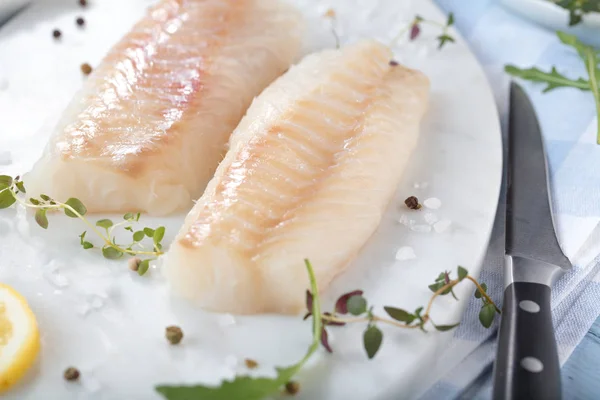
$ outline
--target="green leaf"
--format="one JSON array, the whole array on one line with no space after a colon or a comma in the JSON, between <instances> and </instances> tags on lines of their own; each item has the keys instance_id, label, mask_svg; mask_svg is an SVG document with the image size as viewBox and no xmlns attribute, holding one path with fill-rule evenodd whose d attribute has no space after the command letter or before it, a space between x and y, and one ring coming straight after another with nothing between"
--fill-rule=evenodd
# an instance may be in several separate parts
<instances>
[{"instance_id":1,"label":"green leaf","mask_svg":"<svg viewBox=\"0 0 600 400\"><path fill-rule=\"evenodd\" d=\"M138 222L140 218L141 214L141 213L138 212L135 217L136 222Z\"/></svg>"},{"instance_id":2,"label":"green leaf","mask_svg":"<svg viewBox=\"0 0 600 400\"><path fill-rule=\"evenodd\" d=\"M483 305L480 311L479 315L479 319L481 323L485 328L489 328L492 324L496 313L495 306L492 304L488 303L488 304Z\"/></svg>"},{"instance_id":3,"label":"green leaf","mask_svg":"<svg viewBox=\"0 0 600 400\"><path fill-rule=\"evenodd\" d=\"M482 297L482 294L478 288L477 288L474 295L476 299L477 297L478 299ZM480 283L480 285L484 292L487 293L487 285L484 283Z\"/></svg>"},{"instance_id":4,"label":"green leaf","mask_svg":"<svg viewBox=\"0 0 600 400\"><path fill-rule=\"evenodd\" d=\"M159 251L162 250L163 246L162 248L162 244L158 243L159 244L155 244L155 246Z\"/></svg>"},{"instance_id":5,"label":"green leaf","mask_svg":"<svg viewBox=\"0 0 600 400\"><path fill-rule=\"evenodd\" d=\"M457 273L459 282L460 281L461 281L468 276L468 271L464 268L462 266L458 266Z\"/></svg>"},{"instance_id":6,"label":"green leaf","mask_svg":"<svg viewBox=\"0 0 600 400\"><path fill-rule=\"evenodd\" d=\"M47 209L37 209L36 213L35 214L35 220L39 226L43 228L43 229L47 229L48 227L48 220L46 214Z\"/></svg>"},{"instance_id":7,"label":"green leaf","mask_svg":"<svg viewBox=\"0 0 600 400\"><path fill-rule=\"evenodd\" d=\"M445 280L446 272L443 272L438 275L438 276L435 280L435 282L444 282Z\"/></svg>"},{"instance_id":8,"label":"green leaf","mask_svg":"<svg viewBox=\"0 0 600 400\"><path fill-rule=\"evenodd\" d=\"M435 293L436 292L442 288L446 284L443 282L439 282L432 284L427 287L431 290L431 291Z\"/></svg>"},{"instance_id":9,"label":"green leaf","mask_svg":"<svg viewBox=\"0 0 600 400\"><path fill-rule=\"evenodd\" d=\"M150 260L148 259L144 259L146 260L141 261L140 265L139 263L138 271L137 271L139 276L143 276L148 270L149 268L149 264Z\"/></svg>"},{"instance_id":10,"label":"green leaf","mask_svg":"<svg viewBox=\"0 0 600 400\"><path fill-rule=\"evenodd\" d=\"M513 76L533 82L544 83L547 85L543 90L544 93L557 88L568 87L576 88L582 90L590 90L589 82L581 78L574 80L566 77L557 71L556 67L552 67L551 72L546 72L534 67L526 69L521 69L512 65L505 65L505 72Z\"/></svg>"},{"instance_id":11,"label":"green leaf","mask_svg":"<svg viewBox=\"0 0 600 400\"><path fill-rule=\"evenodd\" d=\"M88 249L90 249L94 247L93 244L87 241L84 241L82 244L83 248L87 250Z\"/></svg>"},{"instance_id":12,"label":"green leaf","mask_svg":"<svg viewBox=\"0 0 600 400\"><path fill-rule=\"evenodd\" d=\"M132 213L126 213L123 217L123 219L129 221L134 219L134 214Z\"/></svg>"},{"instance_id":13,"label":"green leaf","mask_svg":"<svg viewBox=\"0 0 600 400\"><path fill-rule=\"evenodd\" d=\"M379 328L374 325L368 326L363 335L363 344L365 349L367 353L368 358L371 359L375 356L379 349L381 345L383 338L383 334Z\"/></svg>"},{"instance_id":14,"label":"green leaf","mask_svg":"<svg viewBox=\"0 0 600 400\"><path fill-rule=\"evenodd\" d=\"M26 193L25 187L23 182L21 181L17 181L19 182L15 182L15 184L19 191L23 193Z\"/></svg>"},{"instance_id":15,"label":"green leaf","mask_svg":"<svg viewBox=\"0 0 600 400\"><path fill-rule=\"evenodd\" d=\"M455 323L457 324L449 325L435 325L434 323L434 327L439 331L443 331L442 332L451 330L460 325L460 323Z\"/></svg>"},{"instance_id":16,"label":"green leaf","mask_svg":"<svg viewBox=\"0 0 600 400\"><path fill-rule=\"evenodd\" d=\"M154 232L153 236L153 240L155 244L159 244L163 238L165 233L165 227L161 226L162 227L158 227Z\"/></svg>"},{"instance_id":17,"label":"green leaf","mask_svg":"<svg viewBox=\"0 0 600 400\"><path fill-rule=\"evenodd\" d=\"M439 36L438 35L437 39L439 42L438 49L441 49L445 44L449 42L451 43L455 42L455 39L447 34L443 34Z\"/></svg>"},{"instance_id":18,"label":"green leaf","mask_svg":"<svg viewBox=\"0 0 600 400\"><path fill-rule=\"evenodd\" d=\"M48 196L44 194L42 194L41 193L40 198L45 201L49 201L51 198Z\"/></svg>"},{"instance_id":19,"label":"green leaf","mask_svg":"<svg viewBox=\"0 0 600 400\"><path fill-rule=\"evenodd\" d=\"M347 302L347 308L349 313L356 316L363 314L367 311L367 301L363 296L359 295L354 295L349 298Z\"/></svg>"},{"instance_id":20,"label":"green leaf","mask_svg":"<svg viewBox=\"0 0 600 400\"><path fill-rule=\"evenodd\" d=\"M127 226L125 227L124 228L124 229L133 233L134 232L132 227L131 226Z\"/></svg>"},{"instance_id":21,"label":"green leaf","mask_svg":"<svg viewBox=\"0 0 600 400\"><path fill-rule=\"evenodd\" d=\"M147 237L152 238L153 238L154 234L155 231L153 229L145 227L143 230Z\"/></svg>"},{"instance_id":22,"label":"green leaf","mask_svg":"<svg viewBox=\"0 0 600 400\"><path fill-rule=\"evenodd\" d=\"M16 201L11 192L10 189L5 189L1 191L0 192L0 209L8 208L9 207L13 205Z\"/></svg>"},{"instance_id":23,"label":"green leaf","mask_svg":"<svg viewBox=\"0 0 600 400\"><path fill-rule=\"evenodd\" d=\"M138 242L144 239L145 236L144 231L138 231L133 234L133 240L136 242Z\"/></svg>"},{"instance_id":24,"label":"green leaf","mask_svg":"<svg viewBox=\"0 0 600 400\"><path fill-rule=\"evenodd\" d=\"M223 381L219 387L213 387L201 385L189 386L175 386L161 385L156 387L157 391L169 400L262 400L269 396L277 395L281 389L305 364L319 347L322 327L319 293L313 269L309 261L305 260L313 296L312 308L313 322L313 340L305 356L297 363L286 368L276 368L276 378L257 378L246 376L238 376L230 381Z\"/></svg>"},{"instance_id":25,"label":"green leaf","mask_svg":"<svg viewBox=\"0 0 600 400\"><path fill-rule=\"evenodd\" d=\"M34 198L30 198L29 201L31 204L36 205L40 205L40 201Z\"/></svg>"},{"instance_id":26,"label":"green leaf","mask_svg":"<svg viewBox=\"0 0 600 400\"><path fill-rule=\"evenodd\" d=\"M421 312L423 311L423 307L420 307L415 310L414 314L417 318L421 319Z\"/></svg>"},{"instance_id":27,"label":"green leaf","mask_svg":"<svg viewBox=\"0 0 600 400\"><path fill-rule=\"evenodd\" d=\"M448 27L452 26L454 23L454 15L451 11L448 16L447 22L446 25Z\"/></svg>"},{"instance_id":28,"label":"green leaf","mask_svg":"<svg viewBox=\"0 0 600 400\"><path fill-rule=\"evenodd\" d=\"M393 319L399 321L404 322L408 325L413 322L416 318L416 316L402 309L386 306L385 305L384 309L389 316Z\"/></svg>"},{"instance_id":29,"label":"green leaf","mask_svg":"<svg viewBox=\"0 0 600 400\"><path fill-rule=\"evenodd\" d=\"M0 175L0 190L3 190L12 186L13 180L13 178L9 176L5 175Z\"/></svg>"},{"instance_id":30,"label":"green leaf","mask_svg":"<svg viewBox=\"0 0 600 400\"><path fill-rule=\"evenodd\" d=\"M96 222L96 226L106 229L108 229L113 226L113 222L109 219L101 219Z\"/></svg>"},{"instance_id":31,"label":"green leaf","mask_svg":"<svg viewBox=\"0 0 600 400\"><path fill-rule=\"evenodd\" d=\"M86 214L87 210L83 203L78 199L76 198L70 198L64 203L67 205L74 209L74 210L82 216ZM66 215L72 218L77 218L77 215L67 208L65 208L64 211Z\"/></svg>"},{"instance_id":32,"label":"green leaf","mask_svg":"<svg viewBox=\"0 0 600 400\"><path fill-rule=\"evenodd\" d=\"M80 236L79 234L80 240L80 244L83 245L86 233L88 232L86 231L84 231Z\"/></svg>"},{"instance_id":33,"label":"green leaf","mask_svg":"<svg viewBox=\"0 0 600 400\"><path fill-rule=\"evenodd\" d=\"M105 258L110 259L118 259L122 257L124 253L110 246L107 245L102 248L102 253Z\"/></svg>"}]
</instances>

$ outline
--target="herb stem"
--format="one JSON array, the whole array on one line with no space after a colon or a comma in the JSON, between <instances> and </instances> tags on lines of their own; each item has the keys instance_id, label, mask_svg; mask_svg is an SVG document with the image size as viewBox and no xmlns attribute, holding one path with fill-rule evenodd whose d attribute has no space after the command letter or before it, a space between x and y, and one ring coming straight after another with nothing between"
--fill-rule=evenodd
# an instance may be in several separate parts
<instances>
[{"instance_id":1,"label":"herb stem","mask_svg":"<svg viewBox=\"0 0 600 400\"><path fill-rule=\"evenodd\" d=\"M590 87L594 97L596 107L597 115L597 144L600 144L600 93L597 74L597 66L598 62L596 54L594 50L586 46L585 53L587 62L586 63L586 67L589 77Z\"/></svg>"},{"instance_id":2,"label":"herb stem","mask_svg":"<svg viewBox=\"0 0 600 400\"><path fill-rule=\"evenodd\" d=\"M457 280L452 280L447 283L447 284L443 286L434 293L431 298L428 304L425 312L423 316L423 318L425 322L429 319L429 315L435 298L448 289L451 288L456 285L459 281Z\"/></svg>"},{"instance_id":3,"label":"herb stem","mask_svg":"<svg viewBox=\"0 0 600 400\"><path fill-rule=\"evenodd\" d=\"M375 321L393 325L397 327L412 329L419 328L419 325L408 325L392 320L379 317L374 315L371 318L367 317L345 318L341 318L330 315L326 315L322 314L322 320L330 322L345 323L368 322Z\"/></svg>"},{"instance_id":4,"label":"herb stem","mask_svg":"<svg viewBox=\"0 0 600 400\"><path fill-rule=\"evenodd\" d=\"M474 283L481 294L487 301L488 303L493 304L498 314L501 314L501 310L499 309L495 303L489 296L486 291L482 288L478 281L469 275L465 278L468 279Z\"/></svg>"}]
</instances>

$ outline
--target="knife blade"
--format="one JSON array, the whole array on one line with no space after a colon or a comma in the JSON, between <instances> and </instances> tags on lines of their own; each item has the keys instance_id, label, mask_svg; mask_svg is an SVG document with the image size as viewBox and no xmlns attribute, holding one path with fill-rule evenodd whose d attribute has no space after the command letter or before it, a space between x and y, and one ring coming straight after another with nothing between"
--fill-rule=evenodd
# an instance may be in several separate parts
<instances>
[{"instance_id":1,"label":"knife blade","mask_svg":"<svg viewBox=\"0 0 600 400\"><path fill-rule=\"evenodd\" d=\"M506 250L504 270L505 278L504 300L495 368L493 398L497 400L536 399L561 399L560 369L551 311L551 287L558 278L572 267L559 245L555 232L548 181L547 160L540 128L534 109L526 94L520 86L512 82L510 90L507 205L506 212Z\"/></svg>"}]
</instances>

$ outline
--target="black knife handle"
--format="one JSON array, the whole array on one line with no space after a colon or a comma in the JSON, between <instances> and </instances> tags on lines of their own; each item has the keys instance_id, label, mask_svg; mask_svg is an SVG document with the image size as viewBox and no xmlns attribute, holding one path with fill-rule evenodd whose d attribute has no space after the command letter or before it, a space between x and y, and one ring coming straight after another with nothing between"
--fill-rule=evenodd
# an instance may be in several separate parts
<instances>
[{"instance_id":1,"label":"black knife handle","mask_svg":"<svg viewBox=\"0 0 600 400\"><path fill-rule=\"evenodd\" d=\"M505 290L494 377L493 400L556 400L561 398L560 366L552 321L551 304L551 290L549 286L540 283L522 282L513 282Z\"/></svg>"}]
</instances>

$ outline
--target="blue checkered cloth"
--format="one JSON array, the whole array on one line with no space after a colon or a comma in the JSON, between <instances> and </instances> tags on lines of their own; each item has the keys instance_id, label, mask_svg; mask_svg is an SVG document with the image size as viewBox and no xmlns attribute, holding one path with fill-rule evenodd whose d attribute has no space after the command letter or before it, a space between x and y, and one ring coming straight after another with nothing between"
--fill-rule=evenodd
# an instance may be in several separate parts
<instances>
[{"instance_id":1,"label":"blue checkered cloth","mask_svg":"<svg viewBox=\"0 0 600 400\"><path fill-rule=\"evenodd\" d=\"M532 100L540 121L548 154L555 221L561 246L574 265L574 270L559 281L553 291L553 312L560 359L564 363L600 313L600 145L596 145L596 113L592 94L574 89L560 89L543 94L541 85L523 82L523 86ZM553 32L515 15L494 1L435 0L444 11L454 13L457 28L468 42L485 70L494 92L504 129L506 125L510 77L503 72L504 64L514 64L521 67L537 66L548 71L554 64L561 73L574 78L587 75L583 64L575 52L561 44ZM486 399L491 397L492 364L495 356L498 322L490 329L481 328L477 319L481 301L472 299L464 316L462 323L439 362L443 377L420 398L430 400L459 398L472 399ZM503 206L501 206L492 237L489 251L480 278L489 285L491 297L498 302L502 301Z\"/></svg>"}]
</instances>

